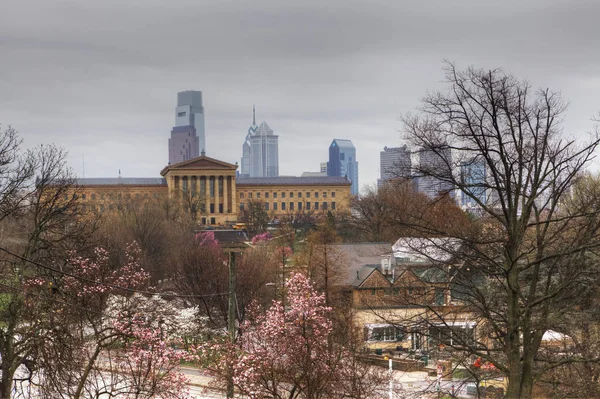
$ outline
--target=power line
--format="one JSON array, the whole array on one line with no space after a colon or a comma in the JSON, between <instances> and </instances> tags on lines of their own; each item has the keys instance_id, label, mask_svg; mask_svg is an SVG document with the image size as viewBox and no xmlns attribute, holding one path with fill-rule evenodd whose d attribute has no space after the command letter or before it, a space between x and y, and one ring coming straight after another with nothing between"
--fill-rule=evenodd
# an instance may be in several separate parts
<instances>
[{"instance_id":1,"label":"power line","mask_svg":"<svg viewBox=\"0 0 600 399\"><path fill-rule=\"evenodd\" d=\"M204 298L229 295L229 292L210 294L206 294L202 295L198 294L180 294L165 292L156 292L140 290L100 281L93 280L85 277L80 276L51 267L32 260L12 252L6 248L0 247L0 250L16 258L35 266L79 280L98 285L102 285L110 288L122 290L127 292L153 296L156 295L162 296L161 295L179 298Z\"/></svg>"}]
</instances>

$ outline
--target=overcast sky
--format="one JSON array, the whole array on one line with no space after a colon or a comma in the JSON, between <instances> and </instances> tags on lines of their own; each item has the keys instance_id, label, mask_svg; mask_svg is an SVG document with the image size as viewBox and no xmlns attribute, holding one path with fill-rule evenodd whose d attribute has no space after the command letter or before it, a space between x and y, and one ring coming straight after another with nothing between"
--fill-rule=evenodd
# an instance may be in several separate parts
<instances>
[{"instance_id":1,"label":"overcast sky","mask_svg":"<svg viewBox=\"0 0 600 399\"><path fill-rule=\"evenodd\" d=\"M257 122L266 121L279 136L280 175L298 175L305 171L318 171L320 162L327 160L329 143L335 138L351 139L356 147L361 188L374 183L379 175L379 153L384 147L402 145L398 116L414 109L425 92L443 88L442 60L454 61L459 67L503 68L540 86L561 90L570 105L564 127L571 133L583 136L593 128L591 118L600 112L600 1L556 0L446 0L442 1L262 0L233 1L117 0L0 0L0 124L11 124L23 135L27 147L52 142L69 150L71 166L80 177L85 156L85 177L115 177L120 168L124 177L156 177L168 161L167 142L175 118L176 92L184 90L202 90L205 111L207 156L234 163L240 161L242 144L252 119L252 104L256 104Z\"/></svg>"}]
</instances>

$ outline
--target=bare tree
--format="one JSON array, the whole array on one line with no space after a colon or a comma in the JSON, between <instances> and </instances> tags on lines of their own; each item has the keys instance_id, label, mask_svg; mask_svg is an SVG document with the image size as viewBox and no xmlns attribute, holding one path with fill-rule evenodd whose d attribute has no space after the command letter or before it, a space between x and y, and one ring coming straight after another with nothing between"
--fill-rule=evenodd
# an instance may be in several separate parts
<instances>
[{"instance_id":1,"label":"bare tree","mask_svg":"<svg viewBox=\"0 0 600 399\"><path fill-rule=\"evenodd\" d=\"M2 233L0 237L0 247L3 251L0 261L0 266L3 276L3 301L0 314L4 327L0 331L0 349L2 376L0 384L0 397L10 397L15 371L23 365L27 371L23 378L29 379L37 369L36 359L30 355L38 349L40 343L37 337L39 320L46 319L48 315L38 312L26 300L24 280L42 275L51 282L60 276L37 265L48 265L59 271L65 266L65 260L74 250L83 253L91 249L96 223L94 216L84 214L78 204L79 192L75 185L75 180L66 165L66 152L54 146L41 146L22 154L18 153L20 141L13 129L8 129L0 139L7 154L0 155L3 162L1 170L2 190L0 196L2 207ZM55 290L56 286L49 286L48 290Z\"/></svg>"},{"instance_id":2,"label":"bare tree","mask_svg":"<svg viewBox=\"0 0 600 399\"><path fill-rule=\"evenodd\" d=\"M508 378L507 398L531 398L535 383L551 370L565 364L595 362L599 360L597 354L589 357L577 352L555 352L544 350L543 335L550 330L573 334L563 323L577 305L595 293L598 271L597 250L600 221L596 208L566 207L564 201L577 178L591 160L599 142L597 135L587 143L563 137L561 125L565 107L559 94L548 90L533 91L529 84L499 70L486 71L472 68L462 71L447 63L446 74L449 92L429 94L424 98L419 113L402 117L406 139L414 146L436 158L436 162L414 165L413 174L460 192L476 204L479 216L468 231L447 229L446 235L459 241L461 246L436 244L438 252L445 252L451 260L434 262L446 271L449 263L462 266L452 272L453 290L478 323L476 336L469 339L454 339L452 345L457 349L490 362ZM442 324L446 317L430 307L427 316L429 323Z\"/></svg>"}]
</instances>

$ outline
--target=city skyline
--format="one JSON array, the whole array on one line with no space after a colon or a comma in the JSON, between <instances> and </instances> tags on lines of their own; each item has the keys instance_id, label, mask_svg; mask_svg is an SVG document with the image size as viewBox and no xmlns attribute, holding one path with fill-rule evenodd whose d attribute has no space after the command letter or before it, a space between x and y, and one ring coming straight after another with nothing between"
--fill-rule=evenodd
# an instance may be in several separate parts
<instances>
[{"instance_id":1,"label":"city skyline","mask_svg":"<svg viewBox=\"0 0 600 399\"><path fill-rule=\"evenodd\" d=\"M206 5L190 2L128 1L129 7L113 0L74 6L65 2L5 0L2 5L0 30L4 62L0 67L1 123L18 129L27 148L42 143L55 143L69 151L69 165L80 176L93 177L122 175L132 177L156 177L156 168L168 163L166 140L173 126L173 93L193 88L202 91L206 115L205 123L207 155L233 163L240 161L240 147L248 127L248 108L256 102L262 117L286 137L279 143L280 175L299 175L305 171L318 171L319 163L327 158L327 147L335 136L352 140L360 156L360 186L374 185L380 174L379 153L384 146L397 147L404 145L399 117L418 108L420 98L428 91L443 90L443 59L455 62L459 70L472 66L488 69L502 67L520 79L529 79L533 89L548 87L561 92L569 105L564 125L567 135L586 138L600 109L600 55L592 50L600 37L594 18L600 11L600 4L583 1L511 1L486 4L475 0L463 0L459 5L438 1L430 2L330 3L326 10L321 3L283 4L269 0L250 3L229 2ZM502 35L485 26L510 26ZM268 26L246 22L263 20L274 22Z\"/></svg>"}]
</instances>

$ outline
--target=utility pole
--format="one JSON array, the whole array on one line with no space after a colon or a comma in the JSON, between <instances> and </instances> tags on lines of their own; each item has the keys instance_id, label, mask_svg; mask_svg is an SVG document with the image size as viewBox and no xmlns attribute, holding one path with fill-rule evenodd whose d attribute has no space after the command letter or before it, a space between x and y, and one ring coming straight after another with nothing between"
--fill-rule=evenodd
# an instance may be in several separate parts
<instances>
[{"instance_id":1,"label":"utility pole","mask_svg":"<svg viewBox=\"0 0 600 399\"><path fill-rule=\"evenodd\" d=\"M229 254L229 286L228 309L228 334L230 342L233 346L235 344L236 336L236 267L235 263L236 253L232 250ZM233 371L232 366L229 366L227 388L227 398L233 398L234 396Z\"/></svg>"}]
</instances>

